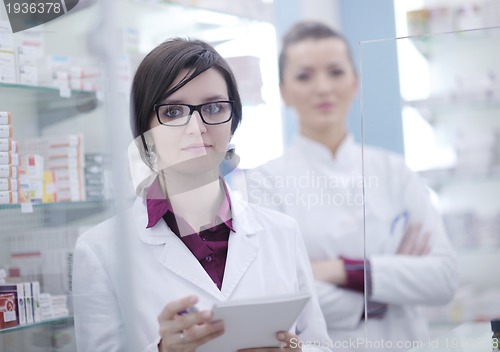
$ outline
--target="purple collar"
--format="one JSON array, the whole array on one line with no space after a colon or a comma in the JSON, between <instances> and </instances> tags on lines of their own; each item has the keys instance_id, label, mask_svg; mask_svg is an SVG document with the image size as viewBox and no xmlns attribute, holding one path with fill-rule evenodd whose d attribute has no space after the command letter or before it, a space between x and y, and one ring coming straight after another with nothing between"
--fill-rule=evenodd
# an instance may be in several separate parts
<instances>
[{"instance_id":1,"label":"purple collar","mask_svg":"<svg viewBox=\"0 0 500 352\"><path fill-rule=\"evenodd\" d=\"M150 228L156 225L159 220L163 218L163 216L169 212L174 214L171 203L164 195L157 177L153 182L147 192L146 197L146 201L148 216L148 223L146 228ZM231 210L231 205L228 190L223 179L221 177L220 181L224 189L225 195L224 199L218 212L216 217L210 225L204 226L206 228L211 228L224 223L230 230L235 231L232 225L232 218L224 220L227 215Z\"/></svg>"}]
</instances>

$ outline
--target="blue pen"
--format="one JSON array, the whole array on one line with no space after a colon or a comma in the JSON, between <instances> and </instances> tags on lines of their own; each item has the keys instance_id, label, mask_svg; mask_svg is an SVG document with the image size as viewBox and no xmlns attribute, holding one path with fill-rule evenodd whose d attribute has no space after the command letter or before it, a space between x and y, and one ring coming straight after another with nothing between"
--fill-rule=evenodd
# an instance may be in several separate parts
<instances>
[{"instance_id":1,"label":"blue pen","mask_svg":"<svg viewBox=\"0 0 500 352\"><path fill-rule=\"evenodd\" d=\"M190 306L192 307L189 307L183 310L178 312L177 315L182 315L191 313L195 313L199 311L198 310L195 306Z\"/></svg>"},{"instance_id":2,"label":"blue pen","mask_svg":"<svg viewBox=\"0 0 500 352\"><path fill-rule=\"evenodd\" d=\"M403 210L402 212L396 215L391 224L390 230L390 234L393 235L395 234L396 227L398 223L398 222L403 221L403 225L405 228L408 222L408 212L407 210Z\"/></svg>"}]
</instances>

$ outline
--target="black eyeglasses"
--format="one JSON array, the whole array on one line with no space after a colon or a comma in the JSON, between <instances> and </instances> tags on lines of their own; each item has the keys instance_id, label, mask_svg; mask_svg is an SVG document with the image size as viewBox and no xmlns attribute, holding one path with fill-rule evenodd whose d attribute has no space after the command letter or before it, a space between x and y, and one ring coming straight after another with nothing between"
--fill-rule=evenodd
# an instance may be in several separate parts
<instances>
[{"instance_id":1,"label":"black eyeglasses","mask_svg":"<svg viewBox=\"0 0 500 352\"><path fill-rule=\"evenodd\" d=\"M227 101L220 101L210 102L198 105L180 104L155 104L153 108L155 112L159 123L168 126L183 126L188 124L194 111L198 112L203 122L208 125L216 125L225 123L231 120L233 114L234 102L229 100Z\"/></svg>"}]
</instances>

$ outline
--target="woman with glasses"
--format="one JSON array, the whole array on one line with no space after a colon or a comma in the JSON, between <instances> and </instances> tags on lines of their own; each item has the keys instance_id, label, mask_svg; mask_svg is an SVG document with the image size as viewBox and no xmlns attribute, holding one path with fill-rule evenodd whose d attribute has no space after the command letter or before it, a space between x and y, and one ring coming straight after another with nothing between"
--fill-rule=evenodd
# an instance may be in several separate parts
<instances>
[{"instance_id":1,"label":"woman with glasses","mask_svg":"<svg viewBox=\"0 0 500 352\"><path fill-rule=\"evenodd\" d=\"M296 112L300 131L282 157L265 164L247 174L249 201L292 215L299 223L311 261L321 307L326 320L330 338L345 350L406 350L428 342L428 327L419 306L445 304L452 299L457 282L455 255L438 213L432 204L427 190L419 178L407 168L402 158L382 149L356 144L347 127L347 115L357 90L359 79L346 41L342 35L322 23L311 21L296 23L285 35L279 59L280 89L284 102Z\"/></svg>"},{"instance_id":2,"label":"woman with glasses","mask_svg":"<svg viewBox=\"0 0 500 352\"><path fill-rule=\"evenodd\" d=\"M312 274L302 240L295 222L285 215L239 201L231 192L219 172L221 162L232 155L227 153L229 142L242 118L242 106L234 77L227 63L210 45L198 40L173 39L162 43L146 56L138 68L132 86L132 131L143 160L155 174L153 181L136 200L122 227L130 229L125 233L117 233L117 218L113 218L82 235L76 244L73 283L76 334L79 351L195 351L204 344L224 334L224 322L213 320L211 309L216 302L302 292L311 293L311 299L302 312L293 331L271 332L284 346L279 350L300 351L323 351L328 338L325 323L313 291ZM278 349L266 348L255 351L273 351Z\"/></svg>"}]
</instances>

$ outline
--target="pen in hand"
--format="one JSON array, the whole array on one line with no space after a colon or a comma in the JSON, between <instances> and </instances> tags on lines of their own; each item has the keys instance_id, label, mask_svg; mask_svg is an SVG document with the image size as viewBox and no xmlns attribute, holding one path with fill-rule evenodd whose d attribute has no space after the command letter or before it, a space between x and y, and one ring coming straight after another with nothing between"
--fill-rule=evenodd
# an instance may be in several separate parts
<instances>
[{"instance_id":1,"label":"pen in hand","mask_svg":"<svg viewBox=\"0 0 500 352\"><path fill-rule=\"evenodd\" d=\"M199 311L194 305L183 310L178 312L177 315L181 316L187 314L191 313L195 313Z\"/></svg>"}]
</instances>

